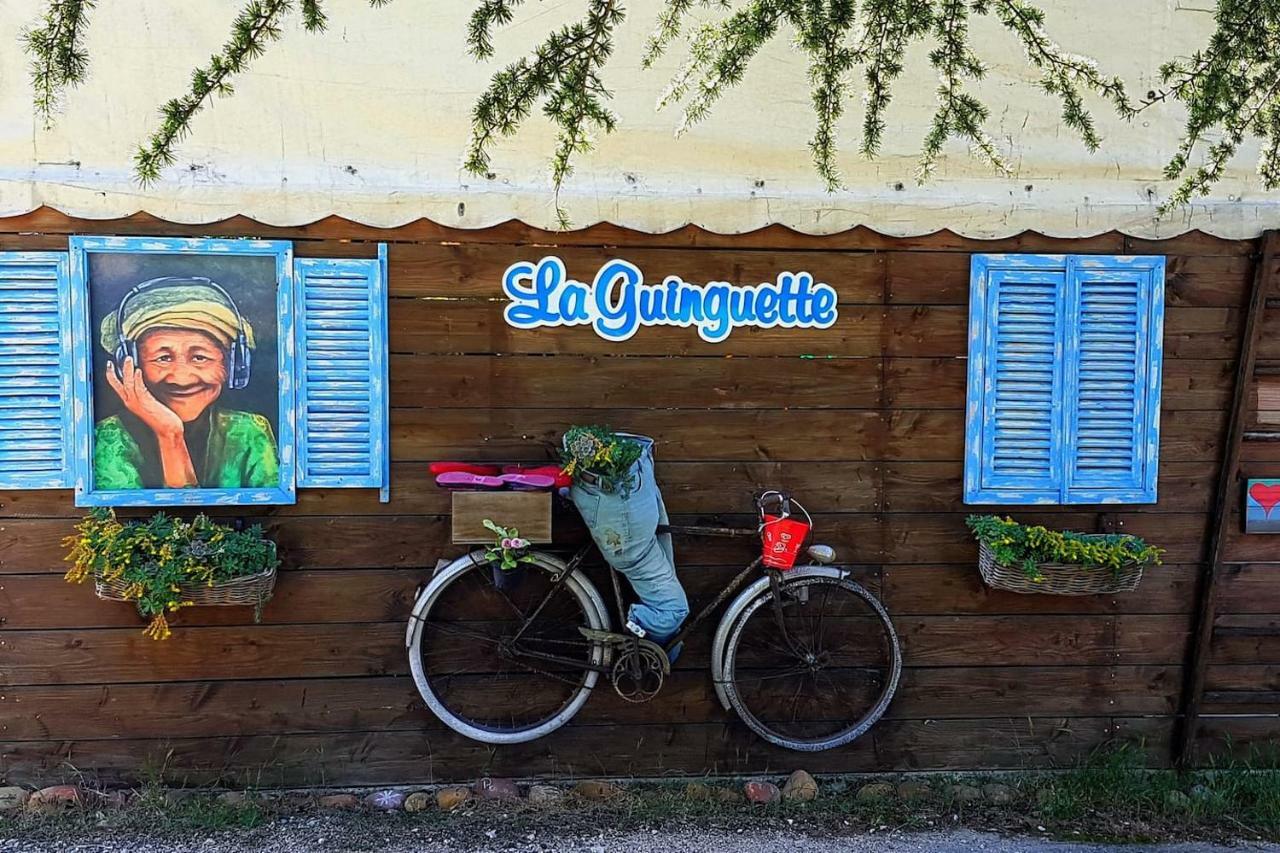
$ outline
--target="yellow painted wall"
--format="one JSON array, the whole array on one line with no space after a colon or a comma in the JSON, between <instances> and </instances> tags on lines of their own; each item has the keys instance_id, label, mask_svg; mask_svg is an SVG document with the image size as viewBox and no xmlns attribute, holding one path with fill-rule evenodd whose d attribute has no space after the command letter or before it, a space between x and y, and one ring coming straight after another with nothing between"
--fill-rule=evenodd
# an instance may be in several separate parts
<instances>
[{"instance_id":1,"label":"yellow painted wall","mask_svg":"<svg viewBox=\"0 0 1280 853\"><path fill-rule=\"evenodd\" d=\"M398 1L372 10L364 0L329 0L330 29L319 35L304 33L298 21L236 84L237 94L206 109L162 182L144 190L131 180L132 149L148 134L160 102L182 92L192 66L224 42L240 0L111 0L94 10L89 44L93 65L89 82L71 93L54 127L46 130L31 110L26 58L16 42L22 27L36 21L45 0L0 0L0 201L0 216L47 204L79 216L104 217L144 210L168 219L200 222L240 213L274 224L298 224L334 213L377 225L395 225L423 216L448 225L481 227L514 217L536 225L555 226L547 164L554 136L540 117L494 150L495 179L476 178L461 171L471 105L497 64L476 62L465 53L464 35L472 3ZM862 224L899 236L949 228L972 236L1002 236L1029 228L1057 235L1084 235L1117 228L1136 235L1169 235L1196 227L1225 237L1246 237L1280 224L1280 194L1261 192L1254 170L1258 147L1249 144L1211 198L1161 222L1152 219L1158 199L1171 189L1159 176L1177 141L1183 115L1178 105L1158 106L1126 124L1097 99L1089 99L1105 139L1102 150L1092 155L1060 121L1057 101L1040 91L1014 37L989 19L974 21L974 39L991 72L979 88L993 111L988 127L1017 169L1013 178L995 176L954 141L930 184L915 185L915 158L933 110L935 81L922 45L913 49L890 111L883 156L870 162L856 154L862 107L855 97L841 126L846 190L828 195L812 170L806 145L812 126L804 59L789 48L787 33L757 59L743 86L719 103L711 120L675 140L676 111L655 112L655 100L681 55L678 49L656 70L642 71L638 57L659 5L655 0L633 2L608 74L622 128L579 162L560 199L577 226L604 220L655 232L692 222L725 233L779 222L809 233L831 232ZM1044 0L1050 33L1067 49L1091 55L1142 95L1162 61L1202 45L1211 29L1212 0ZM582 0L527 3L498 40L498 60L514 58L553 27L583 13Z\"/></svg>"}]
</instances>

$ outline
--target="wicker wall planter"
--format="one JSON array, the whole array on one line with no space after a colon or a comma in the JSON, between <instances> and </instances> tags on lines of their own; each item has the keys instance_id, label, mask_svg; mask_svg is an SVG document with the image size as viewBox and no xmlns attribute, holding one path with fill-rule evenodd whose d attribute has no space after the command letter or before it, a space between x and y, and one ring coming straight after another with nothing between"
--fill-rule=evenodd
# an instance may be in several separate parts
<instances>
[{"instance_id":1,"label":"wicker wall planter","mask_svg":"<svg viewBox=\"0 0 1280 853\"><path fill-rule=\"evenodd\" d=\"M1078 595L1109 594L1134 591L1140 583L1147 562L1134 562L1123 564L1118 571L1105 567L1055 563L1037 564L1043 579L1037 581L1028 576L1021 566L1011 566L998 563L988 545L980 543L979 568L984 582L990 587L1022 594Z\"/></svg>"},{"instance_id":2,"label":"wicker wall planter","mask_svg":"<svg viewBox=\"0 0 1280 853\"><path fill-rule=\"evenodd\" d=\"M179 585L181 600L193 602L194 606L250 606L254 608L254 622L260 621L263 608L272 595L277 574L276 568L258 574L238 577L231 580L210 585L203 583L184 583ZM129 583L121 579L108 581L100 576L94 575L95 593L100 599L116 601L132 601L123 594ZM272 554L276 549L272 542Z\"/></svg>"}]
</instances>

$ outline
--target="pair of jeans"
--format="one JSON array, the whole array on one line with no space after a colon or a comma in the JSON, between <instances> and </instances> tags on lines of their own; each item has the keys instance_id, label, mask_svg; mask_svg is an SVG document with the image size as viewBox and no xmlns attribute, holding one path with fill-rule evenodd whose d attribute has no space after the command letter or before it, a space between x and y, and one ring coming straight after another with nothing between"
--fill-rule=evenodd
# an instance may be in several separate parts
<instances>
[{"instance_id":1,"label":"pair of jeans","mask_svg":"<svg viewBox=\"0 0 1280 853\"><path fill-rule=\"evenodd\" d=\"M628 618L645 631L647 637L662 645L675 634L689 613L687 597L676 574L670 533L657 534L657 526L668 524L668 516L654 476L653 440L642 436L627 436L641 442L645 450L633 467L629 481L614 490L607 490L576 477L569 494L607 562L627 579L640 602L630 607Z\"/></svg>"}]
</instances>

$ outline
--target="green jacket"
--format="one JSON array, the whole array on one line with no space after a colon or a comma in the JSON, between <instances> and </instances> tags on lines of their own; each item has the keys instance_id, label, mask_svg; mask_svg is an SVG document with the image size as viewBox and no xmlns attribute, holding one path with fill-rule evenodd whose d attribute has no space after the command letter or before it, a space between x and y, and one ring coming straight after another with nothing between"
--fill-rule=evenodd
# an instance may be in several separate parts
<instances>
[{"instance_id":1,"label":"green jacket","mask_svg":"<svg viewBox=\"0 0 1280 853\"><path fill-rule=\"evenodd\" d=\"M214 408L198 424L188 424L188 446L201 488L266 488L279 486L279 454L270 424L264 416L255 413ZM111 416L96 423L93 453L95 490L155 489L164 487L158 451L153 438L145 428L130 428L122 416ZM143 444L148 445L147 454L143 453Z\"/></svg>"}]
</instances>

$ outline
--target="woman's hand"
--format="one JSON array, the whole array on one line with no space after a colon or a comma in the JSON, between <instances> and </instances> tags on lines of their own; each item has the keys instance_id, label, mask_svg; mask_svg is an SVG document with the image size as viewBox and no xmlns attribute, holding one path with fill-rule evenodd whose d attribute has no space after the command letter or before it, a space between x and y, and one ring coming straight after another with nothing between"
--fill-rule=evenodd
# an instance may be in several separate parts
<instances>
[{"instance_id":1,"label":"woman's hand","mask_svg":"<svg viewBox=\"0 0 1280 853\"><path fill-rule=\"evenodd\" d=\"M186 441L183 422L177 414L162 403L146 387L141 370L136 368L131 358L125 358L122 367L123 378L117 378L113 365L109 364L106 371L107 382L119 396L127 409L141 420L156 435L165 488L195 487L199 485Z\"/></svg>"},{"instance_id":2,"label":"woman's hand","mask_svg":"<svg viewBox=\"0 0 1280 853\"><path fill-rule=\"evenodd\" d=\"M179 437L184 435L184 426L180 417L156 398L146 386L141 370L134 365L132 358L125 358L122 365L123 378L117 377L113 362L107 365L106 380L122 401L127 410L140 419L160 439Z\"/></svg>"}]
</instances>

